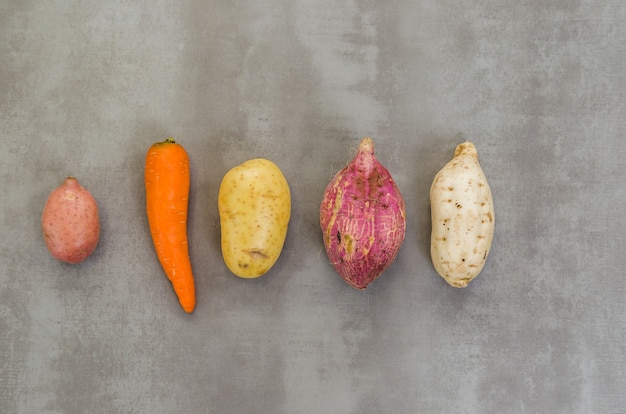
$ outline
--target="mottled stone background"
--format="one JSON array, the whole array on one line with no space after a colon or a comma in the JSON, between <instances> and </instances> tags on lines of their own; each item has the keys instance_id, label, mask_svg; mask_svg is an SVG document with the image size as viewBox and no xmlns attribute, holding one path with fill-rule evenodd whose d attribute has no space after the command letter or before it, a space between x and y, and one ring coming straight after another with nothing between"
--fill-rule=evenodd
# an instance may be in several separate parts
<instances>
[{"instance_id":1,"label":"mottled stone background","mask_svg":"<svg viewBox=\"0 0 626 414\"><path fill-rule=\"evenodd\" d=\"M322 1L318 0L144 1L0 0L0 233L0 413L626 413L626 172L626 3L621 0L516 0ZM396 262L364 293L348 287L327 263L318 222L318 208L326 183L353 155L361 137L373 136L379 157L393 175L406 199L408 233ZM465 138L475 142L495 198L497 234L484 272L465 291L449 287L434 271L429 256L430 217L428 191L433 176ZM241 280L228 272L221 257L216 191L226 170L252 157L269 157L281 167L292 187L293 209L287 242L278 264L260 280ZM150 143L173 135L190 153L192 176L189 236L198 296L195 314L184 314L154 255L144 213L143 162ZM60 264L47 253L40 231L40 215L48 193L70 174L75 176L95 195L101 209L102 237L94 255L78 266Z\"/></svg>"}]
</instances>

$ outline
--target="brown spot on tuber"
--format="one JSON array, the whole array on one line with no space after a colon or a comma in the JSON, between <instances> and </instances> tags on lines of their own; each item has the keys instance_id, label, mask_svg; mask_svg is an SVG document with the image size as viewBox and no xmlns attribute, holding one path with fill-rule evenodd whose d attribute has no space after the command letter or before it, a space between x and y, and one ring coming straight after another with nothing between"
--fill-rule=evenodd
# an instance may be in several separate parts
<instances>
[{"instance_id":1,"label":"brown spot on tuber","mask_svg":"<svg viewBox=\"0 0 626 414\"><path fill-rule=\"evenodd\" d=\"M266 259L269 257L266 251L262 249L248 249L243 252L251 256L253 260L257 260ZM244 266L247 267L247 266L248 265Z\"/></svg>"}]
</instances>

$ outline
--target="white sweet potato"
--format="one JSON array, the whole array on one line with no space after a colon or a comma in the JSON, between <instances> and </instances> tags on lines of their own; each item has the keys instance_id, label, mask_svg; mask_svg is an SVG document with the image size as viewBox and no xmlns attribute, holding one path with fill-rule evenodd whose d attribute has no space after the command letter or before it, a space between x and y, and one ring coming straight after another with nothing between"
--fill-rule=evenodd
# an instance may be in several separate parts
<instances>
[{"instance_id":1,"label":"white sweet potato","mask_svg":"<svg viewBox=\"0 0 626 414\"><path fill-rule=\"evenodd\" d=\"M494 209L491 191L484 173L479 163L475 146L469 141L457 145L453 158L436 174L430 190L432 228L431 237L431 258L436 271L453 287L464 288L482 271L491 248L493 238L495 221Z\"/></svg>"}]
</instances>

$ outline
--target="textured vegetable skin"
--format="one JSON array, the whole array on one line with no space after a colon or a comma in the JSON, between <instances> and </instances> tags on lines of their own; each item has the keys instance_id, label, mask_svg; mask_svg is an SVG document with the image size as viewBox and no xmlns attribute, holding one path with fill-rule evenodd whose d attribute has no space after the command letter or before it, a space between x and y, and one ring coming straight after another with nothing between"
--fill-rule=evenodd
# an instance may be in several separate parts
<instances>
[{"instance_id":1,"label":"textured vegetable skin","mask_svg":"<svg viewBox=\"0 0 626 414\"><path fill-rule=\"evenodd\" d=\"M449 285L459 288L465 288L482 270L490 251L494 232L495 218L492 194L484 173L479 163L477 151L473 143L468 141L457 145L453 158L435 176L430 191L432 231L431 236L431 258L436 271Z\"/></svg>"},{"instance_id":2,"label":"textured vegetable skin","mask_svg":"<svg viewBox=\"0 0 626 414\"><path fill-rule=\"evenodd\" d=\"M53 257L61 261L77 265L91 255L98 244L100 233L100 224L98 208L96 201L90 192L82 186L76 178L70 176L66 178L62 184L51 192L44 207L42 215L42 229L47 248Z\"/></svg>"},{"instance_id":3,"label":"textured vegetable skin","mask_svg":"<svg viewBox=\"0 0 626 414\"><path fill-rule=\"evenodd\" d=\"M377 160L374 151L374 141L367 136L361 141L356 155L331 181L326 188L320 208L320 221L325 249L331 264L344 280L353 287L360 290L364 289L387 269L395 259L404 240L406 227L405 202L389 171Z\"/></svg>"},{"instance_id":4,"label":"textured vegetable skin","mask_svg":"<svg viewBox=\"0 0 626 414\"><path fill-rule=\"evenodd\" d=\"M189 254L187 230L187 223L190 180L189 160L185 149L172 138L168 138L164 141L155 143L149 148L146 157L144 173L144 180L146 196L146 209L151 235L158 259L172 285L181 306L187 313L191 313L195 307L195 286Z\"/></svg>"},{"instance_id":5,"label":"textured vegetable skin","mask_svg":"<svg viewBox=\"0 0 626 414\"><path fill-rule=\"evenodd\" d=\"M255 158L247 161L229 170L223 178L218 194L218 208L220 219L222 255L229 270L241 278L257 278L269 271L278 259L281 253L286 239L291 212L291 195L289 185L281 170L272 161L262 158Z\"/></svg>"}]
</instances>

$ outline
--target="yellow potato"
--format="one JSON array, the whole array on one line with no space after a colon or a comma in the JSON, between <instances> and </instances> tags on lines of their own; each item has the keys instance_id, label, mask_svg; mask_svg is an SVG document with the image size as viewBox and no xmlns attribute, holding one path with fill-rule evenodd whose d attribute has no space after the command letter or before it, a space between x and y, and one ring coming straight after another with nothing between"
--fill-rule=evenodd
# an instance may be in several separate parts
<instances>
[{"instance_id":1,"label":"yellow potato","mask_svg":"<svg viewBox=\"0 0 626 414\"><path fill-rule=\"evenodd\" d=\"M281 171L274 163L266 159L258 158L249 160L229 170L223 178L218 195L218 208L220 217L222 254L227 267L236 275L243 278L255 278L264 274L274 265L281 253L286 237L291 210L291 199L289 185Z\"/></svg>"}]
</instances>

